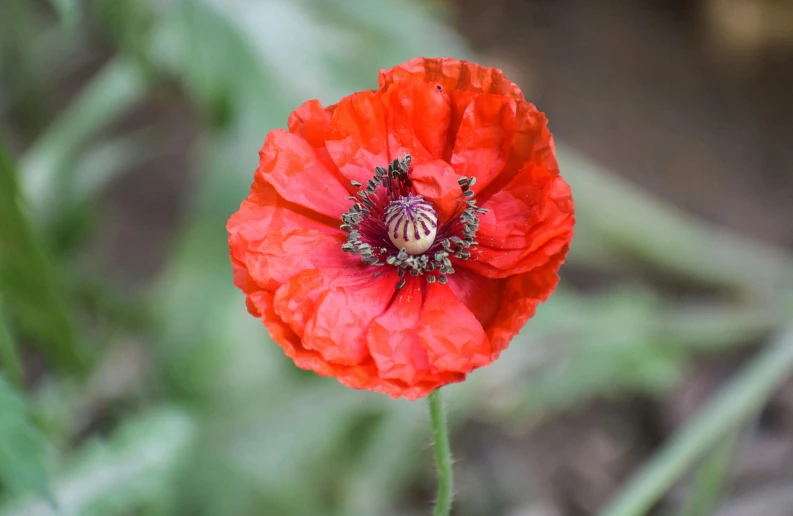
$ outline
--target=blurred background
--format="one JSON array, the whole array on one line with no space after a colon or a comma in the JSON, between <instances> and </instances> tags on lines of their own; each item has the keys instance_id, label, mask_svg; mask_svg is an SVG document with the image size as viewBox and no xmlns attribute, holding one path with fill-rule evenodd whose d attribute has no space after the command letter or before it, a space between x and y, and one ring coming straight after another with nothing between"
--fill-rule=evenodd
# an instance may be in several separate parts
<instances>
[{"instance_id":1,"label":"blurred background","mask_svg":"<svg viewBox=\"0 0 793 516\"><path fill-rule=\"evenodd\" d=\"M497 363L444 390L456 459L456 516L672 515L792 516L793 508L793 340L790 330L793 290L793 3L785 0L555 0L0 0L0 515L133 515L416 516L431 513L435 482L426 405L351 390L295 368L245 309L243 297L232 285L224 225L247 193L266 131L285 125L289 112L309 97L332 103L352 91L376 87L377 71L418 55L466 58L501 68L551 120L563 173L573 189L577 210L576 237L558 289Z\"/></svg>"}]
</instances>

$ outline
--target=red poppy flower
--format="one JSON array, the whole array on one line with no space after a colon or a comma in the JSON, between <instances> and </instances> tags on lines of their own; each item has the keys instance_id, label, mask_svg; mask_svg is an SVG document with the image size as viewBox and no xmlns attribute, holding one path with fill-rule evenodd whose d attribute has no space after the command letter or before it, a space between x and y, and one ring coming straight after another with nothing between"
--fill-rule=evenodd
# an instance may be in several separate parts
<instances>
[{"instance_id":1,"label":"red poppy flower","mask_svg":"<svg viewBox=\"0 0 793 516\"><path fill-rule=\"evenodd\" d=\"M574 222L573 203L568 185L561 179L546 119L499 70L459 60L418 58L380 73L378 90L355 93L324 109L316 99L303 104L289 117L288 130L276 129L267 134L249 196L227 223L235 284L245 293L249 312L262 319L270 334L297 366L336 378L347 386L415 399L449 383L462 381L471 370L491 363L556 287L558 270L568 250Z\"/></svg>"}]
</instances>

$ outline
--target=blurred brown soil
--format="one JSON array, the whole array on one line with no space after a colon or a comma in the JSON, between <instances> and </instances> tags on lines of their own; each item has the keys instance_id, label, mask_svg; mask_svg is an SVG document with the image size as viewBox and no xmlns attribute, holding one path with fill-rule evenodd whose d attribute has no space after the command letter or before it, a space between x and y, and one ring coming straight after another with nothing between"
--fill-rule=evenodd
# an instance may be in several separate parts
<instances>
[{"instance_id":1,"label":"blurred brown soil","mask_svg":"<svg viewBox=\"0 0 793 516\"><path fill-rule=\"evenodd\" d=\"M454 3L458 27L485 64L500 67L523 88L526 96L548 115L555 136L681 209L759 239L793 247L793 94L793 23L780 29L783 20L793 20L793 3L743 0L662 1L504 0L459 0ZM699 360L678 390L665 400L601 401L516 436L473 425L463 431L465 460L459 465L463 486L486 487L501 504L501 512L487 512L488 516L557 516L594 514L657 445L696 410L700 403L747 359L748 351ZM717 513L724 516L790 516L793 512L790 491L793 487L793 383L780 391L741 441L727 498ZM463 515L487 514L462 492ZM677 488L668 499L674 504L686 493ZM661 514L675 506L657 508Z\"/></svg>"}]
</instances>

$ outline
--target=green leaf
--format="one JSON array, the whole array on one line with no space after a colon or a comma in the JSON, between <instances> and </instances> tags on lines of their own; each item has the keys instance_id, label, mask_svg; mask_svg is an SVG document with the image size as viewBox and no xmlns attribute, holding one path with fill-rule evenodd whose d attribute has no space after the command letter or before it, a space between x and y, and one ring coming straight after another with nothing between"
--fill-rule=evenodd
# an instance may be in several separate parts
<instances>
[{"instance_id":1,"label":"green leaf","mask_svg":"<svg viewBox=\"0 0 793 516\"><path fill-rule=\"evenodd\" d=\"M192 444L196 433L195 421L187 414L177 408L161 407L140 416L130 419L107 440L89 443L75 458L71 466L54 481L54 497L62 514L78 514L82 516L101 516L109 514L132 513L143 507L167 505L180 466ZM0 513L5 516L50 516L51 512L45 505L27 497L6 503Z\"/></svg>"},{"instance_id":2,"label":"green leaf","mask_svg":"<svg viewBox=\"0 0 793 516\"><path fill-rule=\"evenodd\" d=\"M31 225L23 212L15 171L0 142L0 218L3 222L0 226L0 292L4 292L7 305L18 321L21 329L36 337L34 341L55 364L74 371L82 370L83 362L78 351L76 333L59 289L56 276L52 265L39 243Z\"/></svg>"},{"instance_id":3,"label":"green leaf","mask_svg":"<svg viewBox=\"0 0 793 516\"><path fill-rule=\"evenodd\" d=\"M45 464L45 438L31 421L28 407L23 397L0 375L0 478L5 486L17 492L31 491L51 501L47 471Z\"/></svg>"},{"instance_id":4,"label":"green leaf","mask_svg":"<svg viewBox=\"0 0 793 516\"><path fill-rule=\"evenodd\" d=\"M716 445L705 459L695 474L689 493L687 502L680 514L684 516L709 516L713 514L728 478L731 464L739 442L740 432L735 430Z\"/></svg>"},{"instance_id":5,"label":"green leaf","mask_svg":"<svg viewBox=\"0 0 793 516\"><path fill-rule=\"evenodd\" d=\"M16 344L8 328L3 309L2 297L0 299L0 362L6 375L15 386L19 387L22 382L23 371L18 353Z\"/></svg>"},{"instance_id":6,"label":"green leaf","mask_svg":"<svg viewBox=\"0 0 793 516\"><path fill-rule=\"evenodd\" d=\"M677 433L627 484L623 489L600 514L604 516L634 516L647 513L656 501L699 459L738 425L757 413L777 386L793 373L793 328L783 332L725 387L704 406L689 424Z\"/></svg>"}]
</instances>

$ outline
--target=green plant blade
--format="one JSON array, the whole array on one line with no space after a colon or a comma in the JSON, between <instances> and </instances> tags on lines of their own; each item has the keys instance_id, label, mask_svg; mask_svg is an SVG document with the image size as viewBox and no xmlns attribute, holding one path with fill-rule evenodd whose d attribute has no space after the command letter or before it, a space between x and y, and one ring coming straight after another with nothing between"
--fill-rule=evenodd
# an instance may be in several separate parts
<instances>
[{"instance_id":1,"label":"green plant blade","mask_svg":"<svg viewBox=\"0 0 793 516\"><path fill-rule=\"evenodd\" d=\"M757 412L771 393L793 370L793 329L788 329L779 335L771 345L761 353L705 406L691 422L685 427L638 473L600 514L604 516L637 516L646 514L652 506L672 485L686 471L733 428Z\"/></svg>"},{"instance_id":2,"label":"green plant blade","mask_svg":"<svg viewBox=\"0 0 793 516\"><path fill-rule=\"evenodd\" d=\"M0 375L0 477L5 485L15 492L31 491L44 498L51 501L47 471L45 465L45 438L31 421L27 404L18 392Z\"/></svg>"},{"instance_id":3,"label":"green plant blade","mask_svg":"<svg viewBox=\"0 0 793 516\"><path fill-rule=\"evenodd\" d=\"M0 297L0 362L7 377L15 385L20 387L23 374L22 367L15 342L8 328L3 309L2 299Z\"/></svg>"},{"instance_id":4,"label":"green plant blade","mask_svg":"<svg viewBox=\"0 0 793 516\"><path fill-rule=\"evenodd\" d=\"M84 367L77 348L77 337L65 304L59 292L56 275L51 263L38 242L31 225L23 212L15 171L0 142L0 242L0 290L6 294L7 305L18 321L21 329L36 337L34 341L47 356L57 365L67 369L78 371Z\"/></svg>"},{"instance_id":5,"label":"green plant blade","mask_svg":"<svg viewBox=\"0 0 793 516\"><path fill-rule=\"evenodd\" d=\"M708 516L713 514L727 479L729 471L739 440L740 432L735 430L721 442L717 443L715 447L705 459L695 475L686 504L681 512L681 516Z\"/></svg>"}]
</instances>

